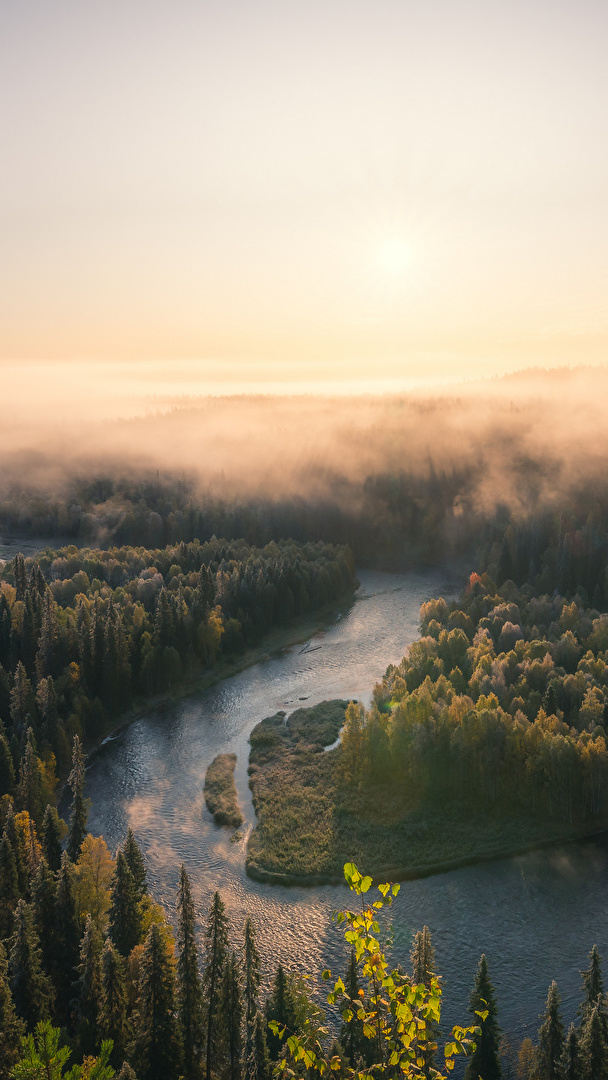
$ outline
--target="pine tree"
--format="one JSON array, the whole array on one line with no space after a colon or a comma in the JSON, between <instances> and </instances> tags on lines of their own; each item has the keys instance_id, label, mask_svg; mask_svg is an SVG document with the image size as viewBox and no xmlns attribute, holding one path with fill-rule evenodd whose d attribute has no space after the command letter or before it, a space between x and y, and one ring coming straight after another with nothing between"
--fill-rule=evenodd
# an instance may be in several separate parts
<instances>
[{"instance_id":1,"label":"pine tree","mask_svg":"<svg viewBox=\"0 0 608 1080\"><path fill-rule=\"evenodd\" d=\"M127 1001L125 981L124 961L120 954L113 946L111 940L106 940L101 959L100 992L98 1019L98 1031L102 1038L112 1038L114 1042L113 1061L120 1062L124 1054L126 1039L126 1023Z\"/></svg>"},{"instance_id":2,"label":"pine tree","mask_svg":"<svg viewBox=\"0 0 608 1080\"><path fill-rule=\"evenodd\" d=\"M144 860L140 848L130 827L127 833L122 849L125 859L133 877L139 899L141 900L144 894L147 893L146 872Z\"/></svg>"},{"instance_id":3,"label":"pine tree","mask_svg":"<svg viewBox=\"0 0 608 1080\"><path fill-rule=\"evenodd\" d=\"M566 1039L563 1060L563 1074L564 1080L581 1080L580 1063L580 1059L578 1043L578 1034L574 1024L571 1024Z\"/></svg>"},{"instance_id":4,"label":"pine tree","mask_svg":"<svg viewBox=\"0 0 608 1080\"><path fill-rule=\"evenodd\" d=\"M480 1025L482 1034L476 1038L476 1048L467 1065L464 1080L500 1080L501 1070L499 1057L500 1031L497 1021L497 1010L493 987L489 978L486 956L482 955L477 970L474 987L470 997L469 1011ZM477 1011L488 1011L485 1020L480 1020L476 1015Z\"/></svg>"},{"instance_id":5,"label":"pine tree","mask_svg":"<svg viewBox=\"0 0 608 1080\"><path fill-rule=\"evenodd\" d=\"M86 921L85 928L80 947L80 961L78 967L79 977L76 986L78 1001L78 1034L81 1054L92 1054L95 1048L97 1020L101 994L101 959L102 941L100 933L89 915Z\"/></svg>"},{"instance_id":6,"label":"pine tree","mask_svg":"<svg viewBox=\"0 0 608 1080\"><path fill-rule=\"evenodd\" d=\"M549 988L544 1017L538 1033L539 1039L537 1053L537 1066L538 1080L559 1080L563 1077L562 1060L564 1048L564 1030L560 1012L560 996L554 980Z\"/></svg>"},{"instance_id":7,"label":"pine tree","mask_svg":"<svg viewBox=\"0 0 608 1080\"><path fill-rule=\"evenodd\" d=\"M605 1080L608 1076L608 1050L604 1022L601 1011L600 1002L598 998L586 1017L581 1029L579 1051L581 1080Z\"/></svg>"},{"instance_id":8,"label":"pine tree","mask_svg":"<svg viewBox=\"0 0 608 1080\"><path fill-rule=\"evenodd\" d=\"M47 805L43 818L41 834L41 843L43 854L49 867L53 872L57 872L61 866L62 844L62 824L65 830L65 825L61 820L55 807Z\"/></svg>"},{"instance_id":9,"label":"pine tree","mask_svg":"<svg viewBox=\"0 0 608 1080\"><path fill-rule=\"evenodd\" d=\"M264 1016L258 1010L254 1021L251 1042L251 1047L246 1062L246 1068L248 1080L271 1080L272 1074L272 1066L269 1053L266 1034L267 1026Z\"/></svg>"},{"instance_id":10,"label":"pine tree","mask_svg":"<svg viewBox=\"0 0 608 1080\"><path fill-rule=\"evenodd\" d=\"M123 852L119 849L117 853L115 873L112 882L112 901L109 915L110 937L123 956L127 957L133 948L140 942L142 931L142 921L137 889L131 872L128 866Z\"/></svg>"},{"instance_id":11,"label":"pine tree","mask_svg":"<svg viewBox=\"0 0 608 1080\"><path fill-rule=\"evenodd\" d=\"M211 905L205 933L205 965L203 979L203 990L206 1015L206 1077L210 1078L217 1061L219 1038L218 1026L216 1021L219 1007L219 999L228 951L228 922L225 912L225 908L218 892L216 892Z\"/></svg>"},{"instance_id":12,"label":"pine tree","mask_svg":"<svg viewBox=\"0 0 608 1080\"><path fill-rule=\"evenodd\" d=\"M45 1019L49 1016L53 995L52 987L49 978L42 972L40 946L34 926L31 908L21 898L16 908L14 920L14 930L9 942L9 982L16 1011L30 1030L39 1019Z\"/></svg>"},{"instance_id":13,"label":"pine tree","mask_svg":"<svg viewBox=\"0 0 608 1080\"><path fill-rule=\"evenodd\" d=\"M20 1039L25 1029L23 1022L17 1015L12 999L8 981L8 971L6 954L3 946L0 941L0 1080L9 1080L12 1067L18 1059Z\"/></svg>"},{"instance_id":14,"label":"pine tree","mask_svg":"<svg viewBox=\"0 0 608 1080\"><path fill-rule=\"evenodd\" d=\"M77 977L80 949L80 926L78 917L74 883L74 867L64 851L57 877L54 936L59 956L59 962L54 980L57 993L57 1011L60 1019L65 1022L69 1015L73 984Z\"/></svg>"},{"instance_id":15,"label":"pine tree","mask_svg":"<svg viewBox=\"0 0 608 1080\"><path fill-rule=\"evenodd\" d=\"M243 1004L241 978L238 961L235 953L231 952L226 963L222 985L220 1008L221 1021L224 1034L228 1080L241 1080L242 1072L242 1042L241 1031L243 1016Z\"/></svg>"},{"instance_id":16,"label":"pine tree","mask_svg":"<svg viewBox=\"0 0 608 1080\"><path fill-rule=\"evenodd\" d=\"M247 1070L251 1054L253 1035L253 1031L258 1010L258 999L261 975L260 968L260 959L256 945L254 928L250 918L247 918L245 925L244 972L244 988L246 1031L245 1061Z\"/></svg>"},{"instance_id":17,"label":"pine tree","mask_svg":"<svg viewBox=\"0 0 608 1080\"><path fill-rule=\"evenodd\" d=\"M167 939L157 923L151 926L145 941L141 962L136 1039L138 1072L143 1080L173 1080L179 1075L181 1055L178 1030L174 1007L175 978L172 958L170 954Z\"/></svg>"},{"instance_id":18,"label":"pine tree","mask_svg":"<svg viewBox=\"0 0 608 1080\"><path fill-rule=\"evenodd\" d=\"M73 863L77 862L83 840L86 834L86 826L88 814L88 810L84 796L85 766L84 756L79 738L75 734L73 744L72 767L68 780L73 796L72 813L70 818L67 843L67 853Z\"/></svg>"},{"instance_id":19,"label":"pine tree","mask_svg":"<svg viewBox=\"0 0 608 1080\"><path fill-rule=\"evenodd\" d=\"M178 1016L182 1035L184 1068L186 1080L194 1080L201 1075L203 1041L204 1037L202 991L198 967L198 959L195 932L195 916L188 876L182 863L177 901L178 928L177 937L178 952L177 971L177 992Z\"/></svg>"}]
</instances>

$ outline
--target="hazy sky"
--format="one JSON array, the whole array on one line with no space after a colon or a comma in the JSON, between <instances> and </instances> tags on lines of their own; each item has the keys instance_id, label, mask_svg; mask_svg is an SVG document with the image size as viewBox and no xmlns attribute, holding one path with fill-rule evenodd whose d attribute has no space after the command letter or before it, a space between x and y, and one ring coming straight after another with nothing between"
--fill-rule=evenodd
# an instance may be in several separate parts
<instances>
[{"instance_id":1,"label":"hazy sky","mask_svg":"<svg viewBox=\"0 0 608 1080\"><path fill-rule=\"evenodd\" d=\"M137 0L2 0L0 12L0 359L201 362L207 378L401 379L482 374L527 366L608 361L608 63L608 4L603 0L220 0L209 2Z\"/></svg>"}]
</instances>

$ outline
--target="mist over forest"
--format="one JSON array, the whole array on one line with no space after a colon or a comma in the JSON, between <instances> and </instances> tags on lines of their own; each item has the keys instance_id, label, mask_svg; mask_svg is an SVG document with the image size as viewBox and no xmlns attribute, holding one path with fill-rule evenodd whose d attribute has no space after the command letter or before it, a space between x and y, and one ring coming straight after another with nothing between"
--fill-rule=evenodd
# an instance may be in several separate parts
<instances>
[{"instance_id":1,"label":"mist over forest","mask_svg":"<svg viewBox=\"0 0 608 1080\"><path fill-rule=\"evenodd\" d=\"M493 570L507 529L526 530L528 545L519 578L547 545L549 534L588 529L585 545L594 551L605 546L596 526L606 517L606 451L603 439L608 411L608 371L605 367L548 370L532 370L493 380L410 394L344 397L252 395L193 398L131 418L94 420L85 416L81 402L65 403L61 422L32 395L29 423L17 416L1 435L0 530L6 537L46 537L95 545L140 544L152 547L216 535L257 544L290 537L350 543L360 564L396 569L415 563L474 556ZM119 396L113 406L120 414Z\"/></svg>"}]
</instances>

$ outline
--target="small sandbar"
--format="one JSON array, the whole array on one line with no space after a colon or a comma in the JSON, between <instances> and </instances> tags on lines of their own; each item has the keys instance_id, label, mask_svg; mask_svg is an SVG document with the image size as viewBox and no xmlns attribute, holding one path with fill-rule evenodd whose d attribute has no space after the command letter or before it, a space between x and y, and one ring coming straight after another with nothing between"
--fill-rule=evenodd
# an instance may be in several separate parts
<instances>
[{"instance_id":1,"label":"small sandbar","mask_svg":"<svg viewBox=\"0 0 608 1080\"><path fill-rule=\"evenodd\" d=\"M208 809L213 816L216 824L234 827L240 826L244 819L237 800L236 786L234 780L234 772L237 758L235 754L219 754L212 762L207 769L204 788L205 801Z\"/></svg>"}]
</instances>

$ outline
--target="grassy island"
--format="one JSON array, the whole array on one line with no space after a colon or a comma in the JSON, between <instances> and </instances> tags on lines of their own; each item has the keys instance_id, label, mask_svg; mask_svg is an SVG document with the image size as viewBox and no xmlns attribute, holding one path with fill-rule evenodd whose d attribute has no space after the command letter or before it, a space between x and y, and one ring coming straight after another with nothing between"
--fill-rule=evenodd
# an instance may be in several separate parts
<instances>
[{"instance_id":1,"label":"grassy island","mask_svg":"<svg viewBox=\"0 0 608 1080\"><path fill-rule=\"evenodd\" d=\"M509 817L464 807L454 799L445 804L430 799L418 804L394 797L380 784L355 792L340 779L341 747L324 753L324 747L335 739L344 721L346 701L331 701L290 714L279 713L260 722L251 734L250 781L258 823L248 839L247 874L257 880L280 884L303 884L342 883L344 861L360 861L370 872L404 880L441 872L466 864L522 852L599 831L597 827L567 825L562 822L540 819L529 813L517 813Z\"/></svg>"},{"instance_id":2,"label":"grassy island","mask_svg":"<svg viewBox=\"0 0 608 1080\"><path fill-rule=\"evenodd\" d=\"M205 780L204 791L207 808L213 816L216 824L237 827L243 822L243 816L238 803L234 777L236 754L220 754L212 761L207 770Z\"/></svg>"}]
</instances>

